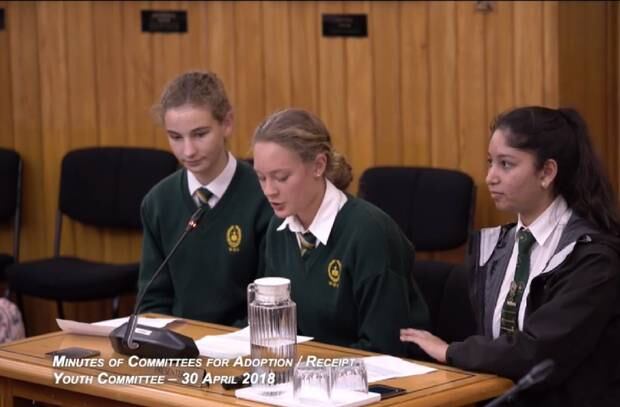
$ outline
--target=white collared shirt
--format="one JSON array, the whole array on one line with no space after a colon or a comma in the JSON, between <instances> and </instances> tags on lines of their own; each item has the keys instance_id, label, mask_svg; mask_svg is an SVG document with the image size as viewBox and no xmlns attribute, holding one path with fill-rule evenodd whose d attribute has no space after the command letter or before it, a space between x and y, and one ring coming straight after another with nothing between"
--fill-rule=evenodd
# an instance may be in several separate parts
<instances>
[{"instance_id":1,"label":"white collared shirt","mask_svg":"<svg viewBox=\"0 0 620 407\"><path fill-rule=\"evenodd\" d=\"M218 203L226 191L231 182L236 170L237 165L237 161L233 155L228 151L228 161L225 167L220 174L216 177L207 185L202 185L191 171L187 170L188 178L188 186L190 195L191 195L198 206L201 203L195 195L196 190L202 187L206 188L213 194L207 204L212 208Z\"/></svg>"},{"instance_id":2,"label":"white collared shirt","mask_svg":"<svg viewBox=\"0 0 620 407\"><path fill-rule=\"evenodd\" d=\"M530 252L530 271L528 281L525 288L519 308L519 327L523 327L523 323L531 281L537 276L543 273L547 264L553 255L566 225L572 214L572 210L568 207L564 198L558 195L545 211L533 222L527 228L532 234L536 240ZM516 238L495 308L493 319L493 336L498 338L500 330L501 312L508 292L515 275L518 252L518 241ZM519 217L517 225L517 231L525 227Z\"/></svg>"},{"instance_id":3,"label":"white collared shirt","mask_svg":"<svg viewBox=\"0 0 620 407\"><path fill-rule=\"evenodd\" d=\"M288 216L277 229L279 231L286 230L287 226L290 231L295 233L297 238L298 244L301 249L301 245L297 233L305 233L309 231L317 238L316 245L321 244L326 245L338 212L344 206L348 199L346 195L326 179L326 187L324 196L321 204L312 222L306 231L295 215Z\"/></svg>"}]
</instances>

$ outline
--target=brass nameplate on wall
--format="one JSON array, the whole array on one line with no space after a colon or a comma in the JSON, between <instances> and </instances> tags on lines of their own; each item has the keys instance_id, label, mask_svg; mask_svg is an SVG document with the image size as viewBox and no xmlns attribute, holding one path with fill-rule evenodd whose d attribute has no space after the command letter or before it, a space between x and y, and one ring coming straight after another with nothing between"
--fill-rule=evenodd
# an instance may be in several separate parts
<instances>
[{"instance_id":1,"label":"brass nameplate on wall","mask_svg":"<svg viewBox=\"0 0 620 407\"><path fill-rule=\"evenodd\" d=\"M322 14L322 32L324 37L368 37L367 22L367 14Z\"/></svg>"},{"instance_id":2,"label":"brass nameplate on wall","mask_svg":"<svg viewBox=\"0 0 620 407\"><path fill-rule=\"evenodd\" d=\"M183 33L187 32L187 12L183 10L142 10L141 14L142 32L159 33Z\"/></svg>"}]
</instances>

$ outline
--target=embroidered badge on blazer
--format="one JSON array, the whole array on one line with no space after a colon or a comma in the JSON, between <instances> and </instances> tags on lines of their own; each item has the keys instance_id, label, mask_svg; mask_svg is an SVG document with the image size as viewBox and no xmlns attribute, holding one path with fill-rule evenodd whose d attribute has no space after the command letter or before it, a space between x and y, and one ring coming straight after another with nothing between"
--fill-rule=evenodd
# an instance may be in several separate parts
<instances>
[{"instance_id":1,"label":"embroidered badge on blazer","mask_svg":"<svg viewBox=\"0 0 620 407\"><path fill-rule=\"evenodd\" d=\"M242 231L239 225L231 225L227 230L226 234L226 238L228 246L229 252L238 252L242 239Z\"/></svg>"},{"instance_id":2,"label":"embroidered badge on blazer","mask_svg":"<svg viewBox=\"0 0 620 407\"><path fill-rule=\"evenodd\" d=\"M334 259L329 262L327 270L328 277L329 281L328 282L331 287L338 288L341 275L342 271L342 265L340 260Z\"/></svg>"}]
</instances>

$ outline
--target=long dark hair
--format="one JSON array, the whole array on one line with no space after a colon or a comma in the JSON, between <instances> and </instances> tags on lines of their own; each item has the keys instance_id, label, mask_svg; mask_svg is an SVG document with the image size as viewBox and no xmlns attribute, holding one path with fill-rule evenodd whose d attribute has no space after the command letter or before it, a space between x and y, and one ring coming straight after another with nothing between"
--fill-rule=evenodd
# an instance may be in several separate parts
<instances>
[{"instance_id":1,"label":"long dark hair","mask_svg":"<svg viewBox=\"0 0 620 407\"><path fill-rule=\"evenodd\" d=\"M558 170L554 183L554 193L563 196L569 206L580 216L588 220L602 231L615 235L620 235L620 220L617 197L598 157L593 148L585 121L577 111L567 108L553 109L536 106L529 106L515 109L499 115L490 127L492 132L498 129L507 131L507 142L511 147L532 152L535 156L538 169L542 168L547 159L556 160Z\"/></svg>"}]
</instances>

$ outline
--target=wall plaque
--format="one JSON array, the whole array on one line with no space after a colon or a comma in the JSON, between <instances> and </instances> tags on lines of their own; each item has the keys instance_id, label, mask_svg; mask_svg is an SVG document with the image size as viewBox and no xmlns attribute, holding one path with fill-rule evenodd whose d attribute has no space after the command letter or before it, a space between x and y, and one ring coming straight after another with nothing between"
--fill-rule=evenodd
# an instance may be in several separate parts
<instances>
[{"instance_id":1,"label":"wall plaque","mask_svg":"<svg viewBox=\"0 0 620 407\"><path fill-rule=\"evenodd\" d=\"M368 37L367 24L367 14L322 14L322 26L323 36L328 37Z\"/></svg>"},{"instance_id":2,"label":"wall plaque","mask_svg":"<svg viewBox=\"0 0 620 407\"><path fill-rule=\"evenodd\" d=\"M183 33L187 32L187 12L183 10L142 10L141 14L142 32L159 33Z\"/></svg>"}]
</instances>

